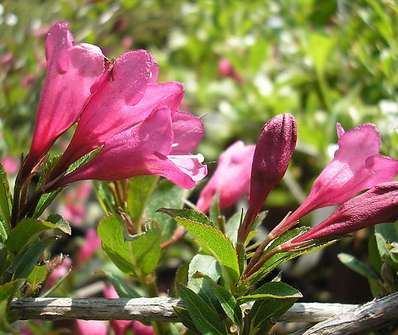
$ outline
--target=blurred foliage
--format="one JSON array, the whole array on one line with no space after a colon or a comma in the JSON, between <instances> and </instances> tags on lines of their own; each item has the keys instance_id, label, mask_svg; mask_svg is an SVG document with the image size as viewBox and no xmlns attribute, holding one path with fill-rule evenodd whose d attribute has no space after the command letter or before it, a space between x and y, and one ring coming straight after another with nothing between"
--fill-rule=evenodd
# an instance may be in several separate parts
<instances>
[{"instance_id":1,"label":"blurred foliage","mask_svg":"<svg viewBox=\"0 0 398 335\"><path fill-rule=\"evenodd\" d=\"M100 45L109 57L113 57L130 48L145 48L151 51L161 66L161 80L177 80L183 83L186 91L185 108L203 117L206 124L207 136L200 149L211 164L226 145L239 138L254 143L262 123L271 116L283 112L291 112L297 117L299 125L299 143L294 162L291 169L292 179L308 190L311 181L330 156L330 144L336 141L334 127L337 120L348 128L363 122L375 122L383 133L385 153L396 155L398 139L395 129L398 117L397 91L398 75L395 70L398 66L397 50L398 4L393 0L333 1L298 0L266 1L210 1L152 0L94 1L84 0L39 1L5 0L0 6L0 25L2 33L0 44L0 111L4 141L1 145L4 154L18 155L27 149L44 71L44 36L50 24L58 20L68 20L77 40ZM300 200L300 190L292 190L292 183L287 182L290 193L284 187L269 198L270 206L279 206L289 201L293 208L295 200ZM241 81L219 76L217 63L224 58L231 62Z\"/></svg>"}]
</instances>

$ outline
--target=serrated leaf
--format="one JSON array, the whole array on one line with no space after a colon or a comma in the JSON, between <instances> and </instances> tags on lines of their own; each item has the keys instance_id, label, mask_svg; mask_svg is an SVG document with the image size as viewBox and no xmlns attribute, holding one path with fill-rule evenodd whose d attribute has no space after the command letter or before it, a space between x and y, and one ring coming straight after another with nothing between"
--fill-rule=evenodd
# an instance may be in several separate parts
<instances>
[{"instance_id":1,"label":"serrated leaf","mask_svg":"<svg viewBox=\"0 0 398 335\"><path fill-rule=\"evenodd\" d=\"M116 216L110 216L103 219L98 226L97 231L102 242L102 246L104 250L115 264L117 266L125 273L135 274L137 270L145 274L152 272L156 268L160 255L160 234L159 230L153 229L146 232L138 236L131 240L126 240L125 236L126 232L124 225L119 220Z\"/></svg>"},{"instance_id":2,"label":"serrated leaf","mask_svg":"<svg viewBox=\"0 0 398 335\"><path fill-rule=\"evenodd\" d=\"M0 243L4 243L7 240L8 236L8 224L5 222L4 221L2 217L0 217Z\"/></svg>"},{"instance_id":3,"label":"serrated leaf","mask_svg":"<svg viewBox=\"0 0 398 335\"><path fill-rule=\"evenodd\" d=\"M364 277L370 280L378 280L379 278L376 272L368 265L357 259L353 256L345 253L339 253L337 256L340 261L346 266L355 272Z\"/></svg>"},{"instance_id":4,"label":"serrated leaf","mask_svg":"<svg viewBox=\"0 0 398 335\"><path fill-rule=\"evenodd\" d=\"M178 216L174 217L178 224L183 225L201 247L215 257L219 261L221 266L225 268L233 283L234 283L238 280L240 275L237 254L230 240L229 240L216 228L212 226Z\"/></svg>"},{"instance_id":5,"label":"serrated leaf","mask_svg":"<svg viewBox=\"0 0 398 335\"><path fill-rule=\"evenodd\" d=\"M38 234L45 230L57 229L63 232L70 234L70 228L65 222L55 223L33 219L24 219L18 223L18 224L11 232L6 244L8 250L14 253L16 253L38 236Z\"/></svg>"},{"instance_id":6,"label":"serrated leaf","mask_svg":"<svg viewBox=\"0 0 398 335\"><path fill-rule=\"evenodd\" d=\"M302 297L302 294L298 290L291 286L285 283L278 281L271 281L273 282L268 282L263 285L252 293L238 298L239 303L242 303L254 300L259 300L272 298L273 299L297 299Z\"/></svg>"},{"instance_id":7,"label":"serrated leaf","mask_svg":"<svg viewBox=\"0 0 398 335\"><path fill-rule=\"evenodd\" d=\"M128 184L128 198L127 205L128 211L134 223L139 223L144 212L146 206L150 198L156 187L159 178L155 176L137 176L129 179Z\"/></svg>"},{"instance_id":8,"label":"serrated leaf","mask_svg":"<svg viewBox=\"0 0 398 335\"><path fill-rule=\"evenodd\" d=\"M211 308L209 304L205 302L202 298L191 290L185 287L180 287L180 293L182 301L188 312L195 327L199 330L201 334L206 335L224 335L228 334L222 321L215 310Z\"/></svg>"}]
</instances>

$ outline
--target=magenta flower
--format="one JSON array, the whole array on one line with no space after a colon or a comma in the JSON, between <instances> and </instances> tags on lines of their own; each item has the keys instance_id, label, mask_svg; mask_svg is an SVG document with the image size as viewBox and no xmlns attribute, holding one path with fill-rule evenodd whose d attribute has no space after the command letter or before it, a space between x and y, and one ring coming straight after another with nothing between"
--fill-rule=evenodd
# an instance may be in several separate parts
<instances>
[{"instance_id":1,"label":"magenta flower","mask_svg":"<svg viewBox=\"0 0 398 335\"><path fill-rule=\"evenodd\" d=\"M5 172L9 174L16 174L18 170L19 166L19 162L17 158L10 156L6 156L8 157L4 157L1 159L1 163Z\"/></svg>"},{"instance_id":2,"label":"magenta flower","mask_svg":"<svg viewBox=\"0 0 398 335\"><path fill-rule=\"evenodd\" d=\"M92 256L101 245L101 241L98 236L95 229L93 228L92 228L87 231L83 245L80 248L78 254L78 264L82 264L92 257Z\"/></svg>"},{"instance_id":3,"label":"magenta flower","mask_svg":"<svg viewBox=\"0 0 398 335\"><path fill-rule=\"evenodd\" d=\"M80 225L84 220L86 216L87 201L89 197L91 192L92 186L90 182L82 182L74 187L68 190L64 198L62 210L62 216L69 222L74 225Z\"/></svg>"},{"instance_id":4,"label":"magenta flower","mask_svg":"<svg viewBox=\"0 0 398 335\"><path fill-rule=\"evenodd\" d=\"M183 96L182 85L172 82L159 84L155 83L158 72L158 67L146 51L127 52L114 61L112 68L97 84L96 91L83 111L71 142L52 173L51 179L58 179L51 187L53 188L66 185L74 181L86 179L117 180L139 175L159 175L184 188L191 188L207 174L207 167L202 164L203 156L191 154L203 135L203 125L199 119L189 114L177 112ZM87 164L67 175L63 176L69 165L94 149L101 149L96 157Z\"/></svg>"},{"instance_id":5,"label":"magenta flower","mask_svg":"<svg viewBox=\"0 0 398 335\"><path fill-rule=\"evenodd\" d=\"M270 234L270 238L274 238L289 229L296 224L297 220L313 210L318 208L340 204L351 198L358 193L380 183L393 180L398 171L398 161L391 158L380 155L380 146L381 144L379 132L375 126L371 124L364 124L345 132L339 123L337 124L338 142L339 147L335 154L334 159L330 162L316 179L308 196L296 211L293 212L282 225L276 227Z\"/></svg>"},{"instance_id":6,"label":"magenta flower","mask_svg":"<svg viewBox=\"0 0 398 335\"><path fill-rule=\"evenodd\" d=\"M214 198L218 193L219 197L219 202L220 208L225 208L231 206L237 202L243 194L248 194L250 185L250 178L251 168L255 146L253 145L245 145L241 140L230 145L219 157L217 167L213 175L201 192L196 207L203 212L207 212Z\"/></svg>"},{"instance_id":7,"label":"magenta flower","mask_svg":"<svg viewBox=\"0 0 398 335\"><path fill-rule=\"evenodd\" d=\"M99 320L76 320L75 322L77 334L82 335L106 335L108 332L108 323L107 321Z\"/></svg>"},{"instance_id":8,"label":"magenta flower","mask_svg":"<svg viewBox=\"0 0 398 335\"><path fill-rule=\"evenodd\" d=\"M104 57L100 49L94 45L84 44L75 44L66 22L60 22L53 25L47 36L46 43L47 73L39 104L31 147L26 163L25 169L30 170L46 153L58 137L70 127L78 118L93 91L93 84L98 80L105 70Z\"/></svg>"},{"instance_id":9,"label":"magenta flower","mask_svg":"<svg viewBox=\"0 0 398 335\"><path fill-rule=\"evenodd\" d=\"M228 77L234 80L239 83L242 83L243 81L242 77L240 75L229 60L225 58L221 58L219 61L218 66L218 72L221 77Z\"/></svg>"},{"instance_id":10,"label":"magenta flower","mask_svg":"<svg viewBox=\"0 0 398 335\"><path fill-rule=\"evenodd\" d=\"M72 260L67 255L63 260L61 264L60 264L51 272L46 281L45 286L45 287L49 288L55 285L57 281L66 275L71 269L72 265Z\"/></svg>"},{"instance_id":11,"label":"magenta flower","mask_svg":"<svg viewBox=\"0 0 398 335\"><path fill-rule=\"evenodd\" d=\"M366 192L345 202L330 216L320 224L312 228L307 232L291 240L284 245L285 250L298 246L307 241L323 238L332 238L350 233L365 227L381 223L395 222L398 218L398 182L390 182L388 183L383 183L373 187Z\"/></svg>"}]
</instances>

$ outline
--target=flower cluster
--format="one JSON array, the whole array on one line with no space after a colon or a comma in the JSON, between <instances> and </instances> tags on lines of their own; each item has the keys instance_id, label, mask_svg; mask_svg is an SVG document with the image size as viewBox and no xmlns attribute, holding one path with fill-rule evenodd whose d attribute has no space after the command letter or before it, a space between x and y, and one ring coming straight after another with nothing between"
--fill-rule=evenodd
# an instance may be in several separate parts
<instances>
[{"instance_id":1,"label":"flower cluster","mask_svg":"<svg viewBox=\"0 0 398 335\"><path fill-rule=\"evenodd\" d=\"M203 156L191 154L202 138L204 131L202 121L193 115L179 111L183 95L183 86L176 82L158 83L159 68L147 50L128 51L112 61L108 61L97 46L86 44L75 44L66 22L56 23L49 31L46 41L47 75L41 95L31 147L22 167L22 179L29 175L41 161L58 137L76 123L77 125L70 143L49 176L43 188L47 192L76 181L86 179L117 180L139 175L155 175L162 176L184 188L191 188L207 174L207 167L202 164ZM94 151L95 156L87 163L72 172L67 172L70 165Z\"/></svg>"}]
</instances>

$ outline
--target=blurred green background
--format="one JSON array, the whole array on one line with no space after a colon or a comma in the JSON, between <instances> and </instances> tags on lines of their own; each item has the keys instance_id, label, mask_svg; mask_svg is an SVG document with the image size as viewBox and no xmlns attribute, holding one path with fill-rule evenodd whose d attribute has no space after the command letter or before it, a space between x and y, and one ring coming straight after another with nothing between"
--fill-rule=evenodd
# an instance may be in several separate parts
<instances>
[{"instance_id":1,"label":"blurred green background","mask_svg":"<svg viewBox=\"0 0 398 335\"><path fill-rule=\"evenodd\" d=\"M365 122L375 122L383 135L383 152L398 158L398 135L396 129L398 122L398 2L391 0L348 0L192 1L183 0L111 1L90 0L41 1L3 0L0 4L0 75L1 155L17 156L27 151L43 75L44 39L48 26L58 20L68 20L76 40L100 45L107 56L112 58L128 49L146 48L153 54L160 66L162 81L177 80L184 84L186 93L184 109L202 117L206 126L206 137L199 149L205 156L212 171L219 154L227 145L238 139L254 144L262 124L274 114L289 112L297 116L299 131L299 143L292 163L283 184L271 194L267 204L272 213L270 220L283 217L289 209L295 208L309 190L312 181L330 158L336 138L334 125L338 120L346 129ZM227 59L234 68L234 76L223 76L219 70L219 61ZM360 237L354 242L342 242L347 244L357 255L366 251ZM319 298L323 292L303 287L297 278L299 287L305 295ZM321 274L317 274L314 283L321 277L333 282L332 266ZM348 291L349 302L367 300L366 292L359 297ZM335 297L345 298L334 287Z\"/></svg>"}]
</instances>

